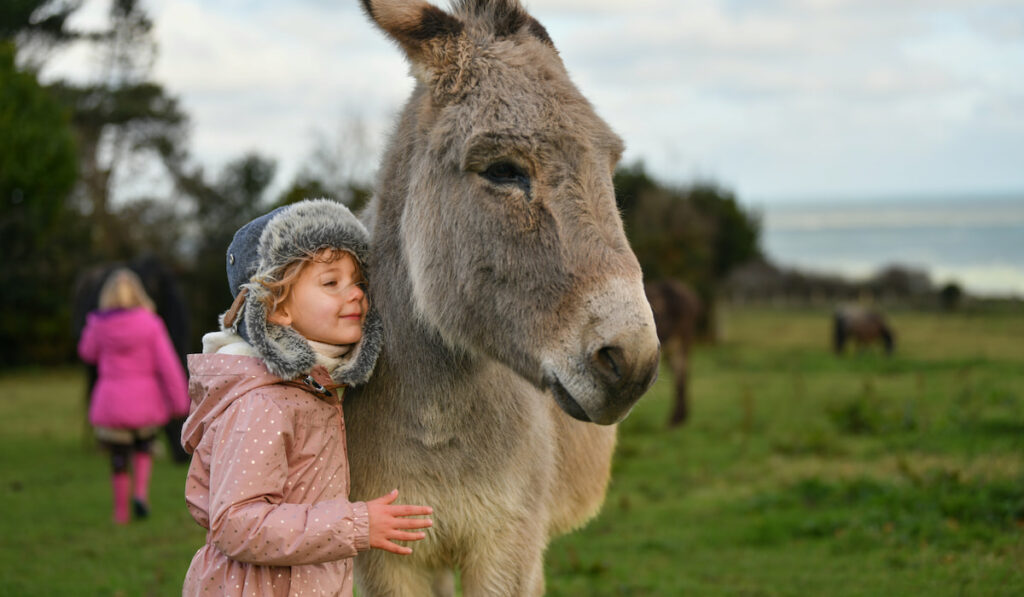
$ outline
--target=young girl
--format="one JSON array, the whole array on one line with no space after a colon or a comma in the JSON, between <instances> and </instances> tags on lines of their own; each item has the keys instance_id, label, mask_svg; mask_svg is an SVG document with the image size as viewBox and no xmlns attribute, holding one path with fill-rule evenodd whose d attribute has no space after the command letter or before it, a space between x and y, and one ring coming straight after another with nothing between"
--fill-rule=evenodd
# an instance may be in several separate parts
<instances>
[{"instance_id":1,"label":"young girl","mask_svg":"<svg viewBox=\"0 0 1024 597\"><path fill-rule=\"evenodd\" d=\"M90 397L89 418L98 438L110 450L112 467L113 517L117 524L129 523L129 500L132 496L135 516L143 519L149 514L148 491L152 467L151 444L160 429L172 416L185 416L189 408L185 374L162 320L154 312L155 308L137 276L128 269L117 269L109 275L101 290L98 311L89 314L78 345L78 352L83 361L97 365L98 377ZM129 475L129 460L134 481Z\"/></svg>"},{"instance_id":2,"label":"young girl","mask_svg":"<svg viewBox=\"0 0 1024 597\"><path fill-rule=\"evenodd\" d=\"M381 323L365 297L367 232L345 207L328 200L308 200L278 209L241 227L227 250L227 273L234 304L221 318L221 331L204 335L204 354L188 356L193 407L183 431L183 445L193 456L186 487L186 501L195 520L208 530L206 544L195 554L184 583L183 595L352 595L352 557L371 547L406 555L412 550L392 542L421 540L431 519L407 517L431 514L430 507L394 505L398 490L369 502L349 502L348 460L341 401L334 389L367 381L380 351Z\"/></svg>"}]
</instances>

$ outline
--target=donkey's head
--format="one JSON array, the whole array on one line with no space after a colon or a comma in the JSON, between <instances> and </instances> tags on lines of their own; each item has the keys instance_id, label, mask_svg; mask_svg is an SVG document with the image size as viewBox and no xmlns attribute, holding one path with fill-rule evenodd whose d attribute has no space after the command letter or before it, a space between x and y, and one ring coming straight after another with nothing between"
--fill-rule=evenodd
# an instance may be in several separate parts
<instances>
[{"instance_id":1,"label":"donkey's head","mask_svg":"<svg viewBox=\"0 0 1024 597\"><path fill-rule=\"evenodd\" d=\"M514 0L458 0L450 13L420 0L362 0L367 13L405 52L418 83L394 138L379 193L381 214L390 213L389 231L397 235L410 280L415 316L438 332L449 345L502 362L539 387L550 389L561 408L577 419L609 425L623 418L657 374L658 346L652 314L644 296L640 267L628 244L615 203L612 175L623 144L573 85L545 29Z\"/></svg>"}]
</instances>

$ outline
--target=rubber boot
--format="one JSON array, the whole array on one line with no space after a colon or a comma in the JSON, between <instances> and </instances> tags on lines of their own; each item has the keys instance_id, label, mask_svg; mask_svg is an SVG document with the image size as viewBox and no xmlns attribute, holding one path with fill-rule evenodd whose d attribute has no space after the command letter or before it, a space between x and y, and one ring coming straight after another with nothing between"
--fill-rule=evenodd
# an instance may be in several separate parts
<instances>
[{"instance_id":1,"label":"rubber boot","mask_svg":"<svg viewBox=\"0 0 1024 597\"><path fill-rule=\"evenodd\" d=\"M128 473L114 473L112 476L112 482L114 509L113 517L116 524L128 524L130 520L129 509L129 499L131 491L131 480Z\"/></svg>"},{"instance_id":2,"label":"rubber boot","mask_svg":"<svg viewBox=\"0 0 1024 597\"><path fill-rule=\"evenodd\" d=\"M134 452L133 457L134 495L133 504L135 517L140 519L148 517L149 513L148 494L148 490L152 467L152 455L146 452Z\"/></svg>"}]
</instances>

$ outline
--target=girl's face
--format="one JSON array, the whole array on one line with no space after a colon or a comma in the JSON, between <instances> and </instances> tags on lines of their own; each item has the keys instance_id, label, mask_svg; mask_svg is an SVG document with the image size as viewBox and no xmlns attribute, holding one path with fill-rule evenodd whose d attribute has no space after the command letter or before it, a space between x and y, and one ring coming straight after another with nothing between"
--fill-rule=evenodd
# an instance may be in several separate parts
<instances>
[{"instance_id":1,"label":"girl's face","mask_svg":"<svg viewBox=\"0 0 1024 597\"><path fill-rule=\"evenodd\" d=\"M361 340L363 319L367 308L366 296L360 282L359 270L352 256L346 254L330 263L314 260L303 267L288 296L268 318L273 323L289 326L307 339L334 345L352 344Z\"/></svg>"}]
</instances>

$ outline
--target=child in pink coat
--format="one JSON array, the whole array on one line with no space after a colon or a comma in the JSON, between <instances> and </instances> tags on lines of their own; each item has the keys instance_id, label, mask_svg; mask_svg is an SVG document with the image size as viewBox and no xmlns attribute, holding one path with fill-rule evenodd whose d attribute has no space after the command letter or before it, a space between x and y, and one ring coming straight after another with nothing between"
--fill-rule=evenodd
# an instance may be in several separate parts
<instances>
[{"instance_id":1,"label":"child in pink coat","mask_svg":"<svg viewBox=\"0 0 1024 597\"><path fill-rule=\"evenodd\" d=\"M430 515L429 507L394 505L398 490L369 502L350 502L347 450L341 398L335 389L366 382L379 353L382 336L381 322L365 297L367 232L345 207L329 200L311 200L279 208L245 225L236 233L227 253L228 284L236 300L221 320L221 331L204 335L204 354L188 356L193 408L183 430L183 445L193 456L186 485L186 502L195 520L208 531L206 544L195 554L184 581L183 595L353 595L353 556L372 547L407 555L412 549L392 542L422 540L430 519L409 517Z\"/></svg>"},{"instance_id":2,"label":"child in pink coat","mask_svg":"<svg viewBox=\"0 0 1024 597\"><path fill-rule=\"evenodd\" d=\"M136 275L128 269L117 269L109 275L101 290L99 310L89 314L78 345L78 352L83 361L97 365L98 377L90 398L89 419L99 439L111 452L114 521L119 524L129 523L129 496L133 495L135 516L142 518L149 514L148 490L152 467L151 444L158 431L172 416L184 416L190 410L185 374L162 320L154 312L154 306ZM129 473L129 459L134 477L134 488Z\"/></svg>"}]
</instances>

